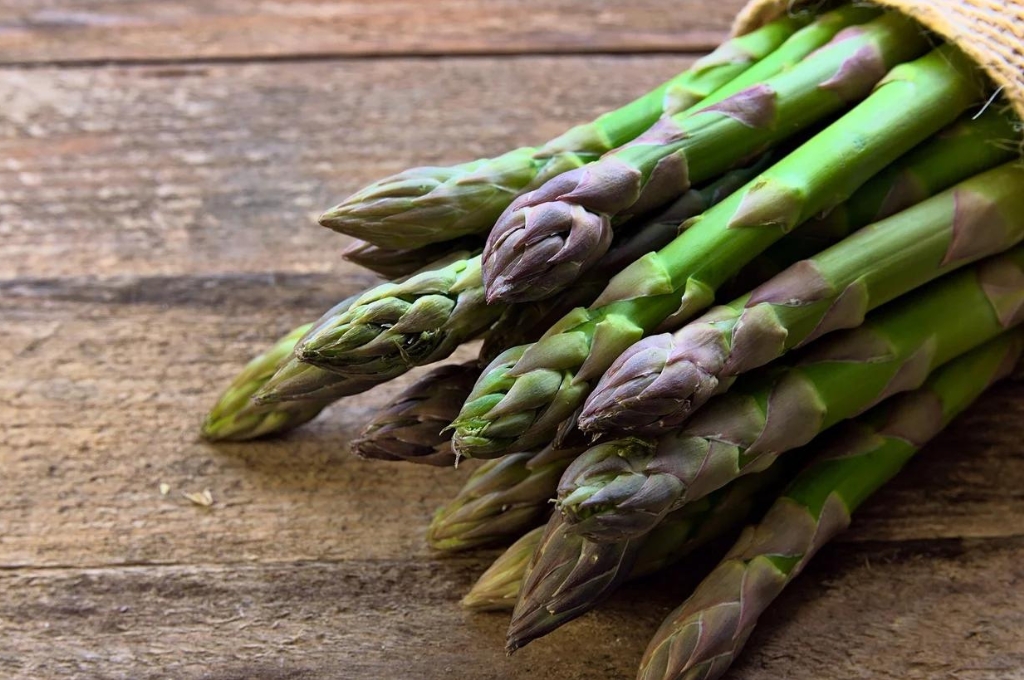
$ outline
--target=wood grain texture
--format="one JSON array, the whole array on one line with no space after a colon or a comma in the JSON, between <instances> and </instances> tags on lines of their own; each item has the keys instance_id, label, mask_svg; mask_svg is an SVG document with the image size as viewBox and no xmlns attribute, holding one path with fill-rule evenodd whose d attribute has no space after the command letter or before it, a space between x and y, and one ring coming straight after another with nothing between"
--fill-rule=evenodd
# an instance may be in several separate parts
<instances>
[{"instance_id":1,"label":"wood grain texture","mask_svg":"<svg viewBox=\"0 0 1024 680\"><path fill-rule=\"evenodd\" d=\"M455 491L467 472L359 461L347 455L347 443L360 427L406 380L338 404L314 424L281 441L214 446L199 441L195 430L215 394L244 361L281 333L329 304L330 296L304 279L298 286L262 281L230 301L210 304L200 279L193 299L103 304L60 301L8 292L1 304L0 360L7 368L0 379L0 393L5 415L0 433L4 472L0 500L0 567L49 567L343 559L429 559L422 535L432 510ZM881 498L880 504L867 507L849 540L913 540L1016 536L1024 524L1024 461L1014 444L1022 432L1000 424L1020 421L1024 385L1014 384L996 392ZM198 509L180 495L209 488L216 502L215 510ZM311 291L308 306L294 304L303 291ZM157 491L162 482L172 487L166 498Z\"/></svg>"},{"instance_id":2,"label":"wood grain texture","mask_svg":"<svg viewBox=\"0 0 1024 680\"><path fill-rule=\"evenodd\" d=\"M635 0L627 4L606 0L283 0L272 2L221 0L149 0L1 0L0 5L0 63L190 60L343 56L631 52L665 51L670 52L703 51L716 44L726 33L743 0L689 2L681 6L659 0Z\"/></svg>"},{"instance_id":3,"label":"wood grain texture","mask_svg":"<svg viewBox=\"0 0 1024 680\"><path fill-rule=\"evenodd\" d=\"M377 680L381 678L499 680L630 678L650 635L693 580L692 574L668 574L624 588L602 608L505 659L502 649L506 616L464 614L457 605L457 595L482 567L482 560L399 561L237 565L199 565L135 568L24 570L0 574L0 673L13 680L46 678L220 680ZM1024 576L1024 542L1012 540L829 546L765 616L730 678L745 680L861 678L1016 680L1024 676L1024 616L1018 595Z\"/></svg>"},{"instance_id":4,"label":"wood grain texture","mask_svg":"<svg viewBox=\"0 0 1024 680\"><path fill-rule=\"evenodd\" d=\"M346 444L368 416L406 381L337 404L316 422L280 441L212 446L196 438L197 424L217 392L244 361L282 333L374 280L337 258L345 240L312 224L316 212L369 180L416 163L450 163L544 139L642 92L685 66L687 58L670 56L524 57L514 58L397 59L115 67L0 69L0 335L0 677L118 679L451 678L559 678L595 680L630 677L650 634L714 555L627 589L605 607L506 660L501 651L505 617L466 615L456 602L493 554L444 559L430 554L422 538L431 511L456 490L471 466L455 471L355 461ZM768 615L734 675L739 679L899 678L1024 679L1024 453L1024 381L998 387L862 510L852 530L824 552ZM181 55L205 39L213 55L238 55L238 34L201 32L198 5L81 1L63 34L68 54L120 60L133 39ZM165 16L190 30L156 36L104 28L77 46L107 12ZM7 16L71 11L67 5L6 3L0 45L18 35ZM356 7L341 4L259 5L263 18ZM217 2L203 6L212 25L244 6ZM209 509L192 504L181 493L208 489L215 500ZM652 7L668 17L677 4L648 0L628 15Z\"/></svg>"},{"instance_id":5,"label":"wood grain texture","mask_svg":"<svg viewBox=\"0 0 1024 680\"><path fill-rule=\"evenodd\" d=\"M346 240L314 224L317 214L367 182L413 165L446 164L497 154L519 145L539 143L636 97L688 66L690 57L596 57L418 60L131 68L6 70L0 79L0 172L0 256L6 277L69 277L92 273L147 276L299 273L354 272L334 269ZM571 80L551 76L560 71L572 75Z\"/></svg>"}]
</instances>

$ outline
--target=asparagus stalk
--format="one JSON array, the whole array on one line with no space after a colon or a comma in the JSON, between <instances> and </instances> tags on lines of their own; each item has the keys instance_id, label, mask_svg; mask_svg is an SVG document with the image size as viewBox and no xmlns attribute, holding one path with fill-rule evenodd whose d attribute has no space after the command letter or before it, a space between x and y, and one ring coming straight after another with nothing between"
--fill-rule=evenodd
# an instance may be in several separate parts
<instances>
[{"instance_id":1,"label":"asparagus stalk","mask_svg":"<svg viewBox=\"0 0 1024 680\"><path fill-rule=\"evenodd\" d=\"M918 388L931 371L1024 320L1024 246L947 276L877 311L865 324L812 345L798 360L750 376L701 409L683 428L654 439L626 439L600 444L580 456L566 471L558 487L559 507L583 535L598 541L619 540L646 532L670 511L707 494L738 477L764 469L779 456L810 441L815 435L844 420L855 416L894 394Z\"/></svg>"},{"instance_id":2,"label":"asparagus stalk","mask_svg":"<svg viewBox=\"0 0 1024 680\"><path fill-rule=\"evenodd\" d=\"M693 65L691 69L627 105L574 128L538 148L523 147L495 157L448 167L422 167L410 169L369 185L325 213L319 220L323 226L364 240L378 246L395 249L416 248L469 235L485 233L514 198L543 184L546 180L599 158L602 154L633 139L661 117L690 107L778 48L806 19L786 17L750 34L730 40Z\"/></svg>"},{"instance_id":3,"label":"asparagus stalk","mask_svg":"<svg viewBox=\"0 0 1024 680\"><path fill-rule=\"evenodd\" d=\"M357 241L349 245L343 252L344 259L374 272L388 279L396 279L410 275L422 269L425 263L430 263L450 257L454 253L464 251L479 252L482 247L482 240L471 237L429 244L418 248L385 248L363 241Z\"/></svg>"},{"instance_id":4,"label":"asparagus stalk","mask_svg":"<svg viewBox=\"0 0 1024 680\"><path fill-rule=\"evenodd\" d=\"M455 450L469 457L495 456L512 449L525 449L549 441L561 421L572 415L589 392L591 381L599 377L624 350L668 319L683 321L713 302L714 291L759 253L804 221L841 203L863 183L910 149L950 123L977 98L971 61L948 45L916 61L895 67L869 98L734 195L707 211L669 245L639 259L615 277L590 309L575 309L560 320L536 344L514 348L495 359L479 380L456 421Z\"/></svg>"},{"instance_id":5,"label":"asparagus stalk","mask_svg":"<svg viewBox=\"0 0 1024 680\"><path fill-rule=\"evenodd\" d=\"M404 280L383 283L356 297L350 306L336 308L323 316L296 346L295 357L298 361L338 375L338 379L362 381L372 386L388 381L417 366L429 364L447 358L461 344L481 334L494 322L501 310L484 304L478 258L460 253ZM278 375L271 379L255 397L259 401L285 401L301 397L309 387ZM323 382L330 384L331 378L325 377Z\"/></svg>"},{"instance_id":6,"label":"asparagus stalk","mask_svg":"<svg viewBox=\"0 0 1024 680\"><path fill-rule=\"evenodd\" d=\"M480 258L459 253L453 255L402 281L381 284L358 296L352 306L336 308L322 317L295 349L299 360L350 378L370 381L371 385L392 379L414 367L447 358L457 346L479 334L505 313L510 315L499 327L483 354L493 351L494 343L509 332L509 324L515 323L518 333L530 332L529 311L524 318L501 305L486 305L480 275ZM704 189L690 192L672 211L665 213L605 257L602 269L615 272L640 255L671 240L678 231L678 222L671 224L668 219L693 215L721 200L745 180L756 175L762 164L757 161L750 166L730 173ZM300 395L291 385L275 378L257 395L260 400L288 400ZM595 273L590 281L570 292L567 298L594 300L606 278ZM531 329L539 336L536 318ZM324 376L327 383L334 379Z\"/></svg>"},{"instance_id":7,"label":"asparagus stalk","mask_svg":"<svg viewBox=\"0 0 1024 680\"><path fill-rule=\"evenodd\" d=\"M667 617L647 648L638 672L638 680L713 680L722 676L739 654L760 616L824 545L849 525L851 513L897 473L916 452L996 381L1008 374L1020 357L1024 338L1018 330L997 338L937 370L921 389L897 397L810 447L820 454L813 464L803 471L758 524L748 527L723 561L705 578L688 600Z\"/></svg>"},{"instance_id":8,"label":"asparagus stalk","mask_svg":"<svg viewBox=\"0 0 1024 680\"><path fill-rule=\"evenodd\" d=\"M739 376L831 332L860 325L866 313L954 269L1006 250L1024 240L1024 168L1013 163L982 173L929 200L860 231L814 257L799 262L745 296L711 310L676 333L644 337L614 361L587 400L579 420L580 428L591 433L625 430L648 433L681 425L690 415Z\"/></svg>"},{"instance_id":9,"label":"asparagus stalk","mask_svg":"<svg viewBox=\"0 0 1024 680\"><path fill-rule=\"evenodd\" d=\"M481 369L475 361L462 364L441 366L431 371L404 391L374 417L352 444L353 451L362 458L391 461L403 461L438 466L455 465L456 459L451 447L451 433L446 428L468 394Z\"/></svg>"},{"instance_id":10,"label":"asparagus stalk","mask_svg":"<svg viewBox=\"0 0 1024 680\"><path fill-rule=\"evenodd\" d=\"M280 339L269 350L251 360L223 393L207 417L202 427L202 436L211 441L245 440L258 437L269 432L281 432L304 423L316 416L322 407L303 403L296 408L265 411L253 407L249 398L263 386L290 355L296 343L312 326L307 324L295 329Z\"/></svg>"},{"instance_id":11,"label":"asparagus stalk","mask_svg":"<svg viewBox=\"0 0 1024 680\"><path fill-rule=\"evenodd\" d=\"M454 499L437 511L428 529L427 539L432 548L448 552L455 552L501 543L517 536L539 524L548 514L559 479L573 457L579 453L580 449L555 449L548 447L536 453L516 453L485 463L475 471Z\"/></svg>"},{"instance_id":12,"label":"asparagus stalk","mask_svg":"<svg viewBox=\"0 0 1024 680\"><path fill-rule=\"evenodd\" d=\"M625 234L601 259L597 266L559 294L541 300L507 306L502 315L487 333L480 356L490 361L507 348L538 340L551 325L574 308L591 304L599 295L610 277L641 256L665 246L679 234L681 225L723 200L758 175L775 160L775 154L768 152L750 165L727 173L706 187L691 189L668 207L643 220L644 224L632 233Z\"/></svg>"},{"instance_id":13,"label":"asparagus stalk","mask_svg":"<svg viewBox=\"0 0 1024 680\"><path fill-rule=\"evenodd\" d=\"M252 359L222 394L208 415L201 429L202 436L209 441L242 441L282 433L299 426L314 418L329 404L343 397L358 393L368 388L363 380L331 375L319 369L289 361L296 344L313 328L310 323L295 329L280 339L266 352ZM257 404L250 399L263 389L275 374L283 374L296 383L318 383L318 389L307 393L302 401L285 404ZM351 298L335 306L335 310L344 308L352 302Z\"/></svg>"},{"instance_id":14,"label":"asparagus stalk","mask_svg":"<svg viewBox=\"0 0 1024 680\"><path fill-rule=\"evenodd\" d=\"M739 297L799 261L811 257L865 226L896 214L958 183L1019 156L1017 128L1021 125L1016 117L999 112L996 107L990 107L979 115L967 115L897 160L866 183L847 201L822 217L813 218L750 262L739 274L720 291L725 299Z\"/></svg>"},{"instance_id":15,"label":"asparagus stalk","mask_svg":"<svg viewBox=\"0 0 1024 680\"><path fill-rule=\"evenodd\" d=\"M707 182L741 161L753 149L765 149L868 96L890 67L924 53L928 45L916 24L894 12L863 25L843 30L828 44L792 68L714 104L697 107L660 120L647 132L596 162L559 175L535 191L516 199L499 219L488 236L483 255L483 272L488 301L518 302L541 299L565 287L598 261L610 245L614 228L625 220L669 202L695 183Z\"/></svg>"},{"instance_id":16,"label":"asparagus stalk","mask_svg":"<svg viewBox=\"0 0 1024 680\"><path fill-rule=\"evenodd\" d=\"M507 637L507 651L512 652L591 610L615 591L627 578L651 572L686 555L735 529L750 518L754 508L761 506L767 491L778 492L780 483L786 477L784 465L777 465L760 474L747 477L698 501L669 514L657 528L645 535L623 541L600 543L590 541L574 532L571 525L558 512L552 517L526 568L519 597L515 605ZM504 569L507 584L510 580L507 565Z\"/></svg>"}]
</instances>

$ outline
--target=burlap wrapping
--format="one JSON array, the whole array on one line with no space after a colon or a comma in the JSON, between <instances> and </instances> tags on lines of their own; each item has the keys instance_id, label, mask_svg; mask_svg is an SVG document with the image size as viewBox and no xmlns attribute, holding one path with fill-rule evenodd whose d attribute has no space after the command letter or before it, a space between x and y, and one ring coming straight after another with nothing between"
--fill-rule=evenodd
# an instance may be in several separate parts
<instances>
[{"instance_id":1,"label":"burlap wrapping","mask_svg":"<svg viewBox=\"0 0 1024 680\"><path fill-rule=\"evenodd\" d=\"M930 30L956 45L975 60L995 84L1003 88L1003 92L1019 116L1024 120L1024 0L872 0L872 4L895 9L913 18ZM821 0L752 0L739 14L734 28L737 34L748 32L797 7L822 5Z\"/></svg>"}]
</instances>

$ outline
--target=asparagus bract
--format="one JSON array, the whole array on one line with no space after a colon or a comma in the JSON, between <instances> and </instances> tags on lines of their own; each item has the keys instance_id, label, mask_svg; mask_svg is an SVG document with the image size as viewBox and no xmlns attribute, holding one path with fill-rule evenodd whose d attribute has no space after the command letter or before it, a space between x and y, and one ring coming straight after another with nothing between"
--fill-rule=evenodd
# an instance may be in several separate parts
<instances>
[{"instance_id":1,"label":"asparagus bract","mask_svg":"<svg viewBox=\"0 0 1024 680\"><path fill-rule=\"evenodd\" d=\"M480 356L489 361L506 349L538 340L551 325L574 308L591 304L603 290L609 278L646 253L662 248L679 235L681 226L689 219L700 214L729 196L767 168L775 158L772 153L766 153L749 166L725 173L722 177L705 187L691 189L669 206L644 219L642 226L618 239L595 267L570 286L556 295L539 300L507 306L501 317L488 332Z\"/></svg>"},{"instance_id":2,"label":"asparagus bract","mask_svg":"<svg viewBox=\"0 0 1024 680\"><path fill-rule=\"evenodd\" d=\"M778 465L760 474L746 477L698 501L669 514L656 529L645 535L618 542L595 543L577 534L560 514L554 513L528 564L507 635L507 650L511 652L591 610L615 591L627 578L647 574L683 557L707 543L736 529L749 519L753 509L761 504L766 491L774 489L775 493L786 476L784 466ZM503 573L508 576L509 564Z\"/></svg>"},{"instance_id":3,"label":"asparagus bract","mask_svg":"<svg viewBox=\"0 0 1024 680\"><path fill-rule=\"evenodd\" d=\"M483 255L483 273L488 301L519 302L543 298L565 287L598 261L611 244L614 225L671 201L695 183L709 181L747 157L752 151L767 148L867 96L891 67L926 51L928 45L914 23L893 12L861 26L844 29L832 41L790 69L711 105L701 106L662 119L639 137L596 162L559 175L536 190L515 200L499 219L488 236Z\"/></svg>"},{"instance_id":4,"label":"asparagus bract","mask_svg":"<svg viewBox=\"0 0 1024 680\"><path fill-rule=\"evenodd\" d=\"M439 361L451 355L458 346L482 333L497 318L501 310L484 304L478 257L467 258L460 254L401 281L383 283L356 297L349 307L333 310L321 318L295 349L297 360L351 379L377 384L393 379L414 367ZM262 400L291 398L291 391L276 378L257 395Z\"/></svg>"},{"instance_id":5,"label":"asparagus bract","mask_svg":"<svg viewBox=\"0 0 1024 680\"><path fill-rule=\"evenodd\" d=\"M460 602L465 608L475 611L511 611L519 594L528 563L546 531L546 526L537 526L517 540L497 558L479 578Z\"/></svg>"},{"instance_id":6,"label":"asparagus bract","mask_svg":"<svg viewBox=\"0 0 1024 680\"><path fill-rule=\"evenodd\" d=\"M321 225L382 247L396 249L415 248L472 234L485 234L500 214L517 196L538 187L551 178L599 158L604 153L633 139L664 115L669 115L690 107L776 49L803 23L800 19L786 17L752 33L728 41L684 73L627 105L574 128L538 148L523 147L494 158L482 159L450 167L423 167L410 169L367 186L321 216Z\"/></svg>"},{"instance_id":7,"label":"asparagus bract","mask_svg":"<svg viewBox=\"0 0 1024 680\"><path fill-rule=\"evenodd\" d=\"M578 422L585 432L629 431L653 433L679 425L737 376L765 364L830 332L857 326L871 310L961 266L1008 249L1024 238L1024 168L1013 162L964 181L952 189L856 233L815 257L799 262L745 296L727 305L716 307L675 333L647 337L630 347L610 366L587 401Z\"/></svg>"},{"instance_id":8,"label":"asparagus bract","mask_svg":"<svg viewBox=\"0 0 1024 680\"><path fill-rule=\"evenodd\" d=\"M440 466L451 466L457 461L451 446L451 433L446 428L467 396L480 372L480 367L475 361L463 364L441 366L431 371L399 395L386 407L377 413L352 445L353 451L362 458L393 461L401 461Z\"/></svg>"},{"instance_id":9,"label":"asparagus bract","mask_svg":"<svg viewBox=\"0 0 1024 680\"><path fill-rule=\"evenodd\" d=\"M457 252L463 251L478 252L482 249L482 241L478 238L466 237L450 241L439 242L416 248L385 248L363 241L357 241L349 245L342 253L344 259L374 272L388 279L395 279L407 276L421 270L426 263L432 263L448 257Z\"/></svg>"},{"instance_id":10,"label":"asparagus bract","mask_svg":"<svg viewBox=\"0 0 1024 680\"><path fill-rule=\"evenodd\" d=\"M299 426L314 418L327 406L338 399L364 391L370 386L361 379L338 376L292 360L291 356L295 347L313 328L313 324L306 324L295 329L280 339L266 352L252 359L219 398L203 424L201 432L203 437L211 441L242 441L282 433ZM296 387L296 393L301 392L301 400L293 403L258 403L252 399L262 391L278 376ZM353 302L351 298L336 305L333 310L344 309Z\"/></svg>"},{"instance_id":11,"label":"asparagus bract","mask_svg":"<svg viewBox=\"0 0 1024 680\"><path fill-rule=\"evenodd\" d=\"M559 506L582 534L593 540L621 540L647 531L670 511L707 494L742 475L760 471L784 453L807 443L816 435L843 420L854 417L892 395L919 387L931 371L1024 320L1024 246L947 276L875 312L865 324L816 343L787 365L773 366L745 378L694 415L683 428L654 439L617 440L593 447L573 462L559 483Z\"/></svg>"},{"instance_id":12,"label":"asparagus bract","mask_svg":"<svg viewBox=\"0 0 1024 680\"><path fill-rule=\"evenodd\" d=\"M1014 331L992 341L938 369L919 390L901 395L808 447L820 456L802 472L758 524L748 527L726 557L685 602L667 617L647 648L638 672L638 680L713 680L722 676L740 652L762 613L822 547L849 525L851 513L892 477L929 440L981 395L987 387L1008 373L1021 356L1022 336Z\"/></svg>"},{"instance_id":13,"label":"asparagus bract","mask_svg":"<svg viewBox=\"0 0 1024 680\"><path fill-rule=\"evenodd\" d=\"M264 353L254 358L234 380L224 392L208 415L202 427L202 434L207 440L216 441L245 440L259 437L265 434L285 431L306 422L316 416L322 408L315 405L305 404L286 409L263 410L252 405L250 399L291 355L295 345L312 326L308 324L294 329Z\"/></svg>"},{"instance_id":14,"label":"asparagus bract","mask_svg":"<svg viewBox=\"0 0 1024 680\"><path fill-rule=\"evenodd\" d=\"M548 514L559 479L573 457L579 453L579 449L556 449L548 447L536 453L516 453L485 463L474 472L453 500L437 511L428 529L427 539L432 548L452 552L501 543L517 536L541 523Z\"/></svg>"},{"instance_id":15,"label":"asparagus bract","mask_svg":"<svg viewBox=\"0 0 1024 680\"><path fill-rule=\"evenodd\" d=\"M457 451L470 457L491 457L513 449L525 449L549 442L560 423L575 412L589 392L591 382L600 376L624 350L671 317L681 322L712 303L715 290L739 271L744 264L801 223L843 202L862 184L913 147L953 121L979 94L974 84L971 63L953 48L943 47L918 60L897 66L865 101L738 192L701 215L668 246L642 257L617 275L590 309L576 309L562 318L537 343L512 349L495 359L477 383L457 421L453 445Z\"/></svg>"}]
</instances>

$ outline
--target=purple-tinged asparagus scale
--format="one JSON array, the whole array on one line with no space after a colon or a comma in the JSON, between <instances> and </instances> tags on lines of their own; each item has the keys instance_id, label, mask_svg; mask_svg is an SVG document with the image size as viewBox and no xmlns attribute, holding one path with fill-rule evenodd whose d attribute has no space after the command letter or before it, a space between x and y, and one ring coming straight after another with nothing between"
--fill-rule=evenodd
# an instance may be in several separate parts
<instances>
[{"instance_id":1,"label":"purple-tinged asparagus scale","mask_svg":"<svg viewBox=\"0 0 1024 680\"><path fill-rule=\"evenodd\" d=\"M645 254L662 248L676 237L687 220L700 214L728 197L747 183L778 159L776 154L768 152L746 167L731 171L705 187L691 189L670 205L643 219L643 226L620 237L594 268L565 289L545 299L510 305L487 334L480 356L489 362L506 349L539 340L551 326L574 308L590 305L598 297L610 278L632 262Z\"/></svg>"},{"instance_id":2,"label":"purple-tinged asparagus scale","mask_svg":"<svg viewBox=\"0 0 1024 680\"><path fill-rule=\"evenodd\" d=\"M563 517L556 513L551 519L529 562L507 635L507 649L510 653L593 609L610 595L627 579L651 573L692 553L711 541L729 534L747 521L756 509L764 509L768 495L774 496L793 471L792 466L778 465L761 474L746 477L713 494L671 513L652 531L632 539L616 542L597 543L580 536Z\"/></svg>"},{"instance_id":3,"label":"purple-tinged asparagus scale","mask_svg":"<svg viewBox=\"0 0 1024 680\"><path fill-rule=\"evenodd\" d=\"M454 253L462 251L479 252L482 248L482 239L477 237L465 237L460 239L429 244L418 248L386 248L364 241L353 242L341 253L344 259L372 271L386 279L396 279L413 274L421 270L424 266L448 257Z\"/></svg>"},{"instance_id":4,"label":"purple-tinged asparagus scale","mask_svg":"<svg viewBox=\"0 0 1024 680\"><path fill-rule=\"evenodd\" d=\"M485 463L472 474L455 498L436 512L427 533L428 543L435 549L447 552L454 552L504 543L541 524L550 512L552 498L561 475L580 449L556 449L548 447L538 452L514 453Z\"/></svg>"},{"instance_id":5,"label":"purple-tinged asparagus scale","mask_svg":"<svg viewBox=\"0 0 1024 680\"><path fill-rule=\"evenodd\" d=\"M676 333L649 336L630 347L612 364L588 399L578 421L585 432L625 431L651 433L681 425L688 417L740 375L764 365L831 332L857 326L871 310L961 266L1011 248L1024 238L1024 169L1014 162L970 178L950 190L860 231L812 258L797 263L730 305L714 308Z\"/></svg>"},{"instance_id":6,"label":"purple-tinged asparagus scale","mask_svg":"<svg viewBox=\"0 0 1024 680\"><path fill-rule=\"evenodd\" d=\"M938 369L921 389L901 395L807 447L817 457L792 483L760 522L747 528L725 558L702 582L688 600L667 617L648 646L638 671L638 680L715 680L723 675L741 651L761 615L826 543L848 527L853 512L870 496L893 477L930 440L983 393L990 385L1009 374L1020 358L1024 339L1018 330L1000 337Z\"/></svg>"},{"instance_id":7,"label":"purple-tinged asparagus scale","mask_svg":"<svg viewBox=\"0 0 1024 680\"><path fill-rule=\"evenodd\" d=\"M446 365L433 369L400 394L387 406L377 413L352 445L353 452L362 458L389 461L402 461L437 466L450 466L456 464L456 457L451 447L451 433L447 426L456 415L480 373L480 367L475 361L463 364Z\"/></svg>"}]
</instances>

